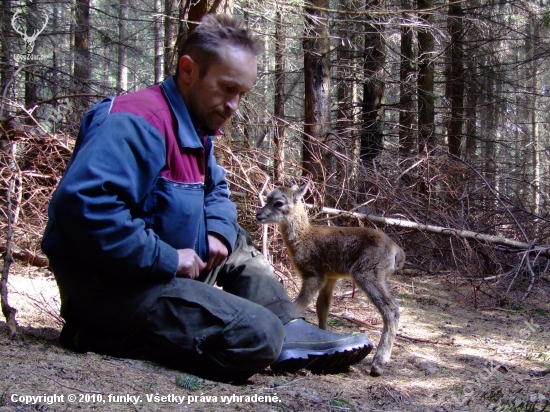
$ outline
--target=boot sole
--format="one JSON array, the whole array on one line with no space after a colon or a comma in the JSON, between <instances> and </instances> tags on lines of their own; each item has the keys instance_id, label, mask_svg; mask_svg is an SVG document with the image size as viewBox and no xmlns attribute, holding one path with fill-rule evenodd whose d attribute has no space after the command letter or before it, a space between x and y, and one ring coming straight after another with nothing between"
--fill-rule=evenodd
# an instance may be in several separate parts
<instances>
[{"instance_id":1,"label":"boot sole","mask_svg":"<svg viewBox=\"0 0 550 412\"><path fill-rule=\"evenodd\" d=\"M312 366L311 365L319 358L314 355L309 355L305 358L291 357L287 359L283 360L271 365L270 367L273 372L278 373L286 372L290 373L294 373L302 369L305 369Z\"/></svg>"},{"instance_id":2,"label":"boot sole","mask_svg":"<svg viewBox=\"0 0 550 412\"><path fill-rule=\"evenodd\" d=\"M371 351L373 347L371 343L357 347L353 347L348 349L341 349L335 348L328 351L311 351L289 350L287 354L282 354L283 359L272 365L271 368L275 373L284 372L294 373L301 369L306 369L310 370L314 373L320 374L325 373L325 374L340 373L348 370L350 366L357 363L366 357Z\"/></svg>"},{"instance_id":3,"label":"boot sole","mask_svg":"<svg viewBox=\"0 0 550 412\"><path fill-rule=\"evenodd\" d=\"M372 345L367 345L361 348L355 348L350 350L346 350L342 352L337 352L331 355L326 354L317 358L315 362L307 366L306 369L311 370L312 373L319 374L331 374L340 373L348 371L350 366L359 362L365 358L372 351Z\"/></svg>"}]
</instances>

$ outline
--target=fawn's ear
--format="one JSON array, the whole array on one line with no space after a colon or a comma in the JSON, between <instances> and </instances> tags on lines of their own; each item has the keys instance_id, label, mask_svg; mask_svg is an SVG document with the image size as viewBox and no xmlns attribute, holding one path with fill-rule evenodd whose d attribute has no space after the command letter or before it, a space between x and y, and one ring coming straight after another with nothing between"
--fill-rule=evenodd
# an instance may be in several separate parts
<instances>
[{"instance_id":1,"label":"fawn's ear","mask_svg":"<svg viewBox=\"0 0 550 412\"><path fill-rule=\"evenodd\" d=\"M306 183L301 186L294 185L292 189L294 192L294 199L296 202L302 199L306 193L310 184Z\"/></svg>"}]
</instances>

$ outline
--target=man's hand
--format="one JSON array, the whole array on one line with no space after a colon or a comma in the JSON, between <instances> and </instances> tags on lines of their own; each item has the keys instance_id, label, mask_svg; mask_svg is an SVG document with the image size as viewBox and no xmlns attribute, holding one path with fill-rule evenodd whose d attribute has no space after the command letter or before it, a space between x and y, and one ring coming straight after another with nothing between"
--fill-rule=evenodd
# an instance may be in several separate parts
<instances>
[{"instance_id":1,"label":"man's hand","mask_svg":"<svg viewBox=\"0 0 550 412\"><path fill-rule=\"evenodd\" d=\"M209 259L208 263L206 267L206 272L216 267L221 265L228 256L228 250L224 243L220 240L218 236L214 234L208 234L209 250Z\"/></svg>"},{"instance_id":2,"label":"man's hand","mask_svg":"<svg viewBox=\"0 0 550 412\"><path fill-rule=\"evenodd\" d=\"M208 235L209 247L209 260L207 263L203 262L193 249L181 249L177 250L178 254L178 266L176 276L192 279L198 278L201 272L210 270L222 264L227 257L228 253L228 250L224 243L216 235L210 234Z\"/></svg>"},{"instance_id":3,"label":"man's hand","mask_svg":"<svg viewBox=\"0 0 550 412\"><path fill-rule=\"evenodd\" d=\"M185 278L194 279L198 278L200 272L204 270L208 266L200 258L193 249L177 249L178 255L178 266L176 276Z\"/></svg>"}]
</instances>

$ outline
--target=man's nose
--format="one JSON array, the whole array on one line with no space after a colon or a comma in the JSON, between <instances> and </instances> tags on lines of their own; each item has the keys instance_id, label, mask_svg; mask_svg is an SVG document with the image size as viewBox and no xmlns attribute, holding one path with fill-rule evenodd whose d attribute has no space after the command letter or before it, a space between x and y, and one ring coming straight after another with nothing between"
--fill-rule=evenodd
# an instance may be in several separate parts
<instances>
[{"instance_id":1,"label":"man's nose","mask_svg":"<svg viewBox=\"0 0 550 412\"><path fill-rule=\"evenodd\" d=\"M240 96L241 95L237 94L233 96L226 101L226 105L227 109L231 111L231 113L234 113L238 109L240 102Z\"/></svg>"}]
</instances>

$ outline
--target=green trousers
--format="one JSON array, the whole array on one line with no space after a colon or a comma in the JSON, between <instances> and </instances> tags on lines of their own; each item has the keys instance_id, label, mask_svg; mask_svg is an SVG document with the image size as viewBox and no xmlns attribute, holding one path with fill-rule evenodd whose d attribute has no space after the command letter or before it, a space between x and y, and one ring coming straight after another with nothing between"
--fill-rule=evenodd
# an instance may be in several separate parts
<instances>
[{"instance_id":1,"label":"green trousers","mask_svg":"<svg viewBox=\"0 0 550 412\"><path fill-rule=\"evenodd\" d=\"M196 280L174 278L164 288L149 310L139 330L123 339L95 334L78 348L117 356L151 360L208 379L220 381L241 381L266 368L277 358L281 350L285 335L283 325L299 315L265 257L255 248L246 232L241 229L233 252L222 266ZM65 327L60 339L62 343L74 341Z\"/></svg>"}]
</instances>

